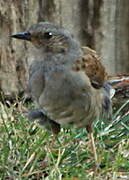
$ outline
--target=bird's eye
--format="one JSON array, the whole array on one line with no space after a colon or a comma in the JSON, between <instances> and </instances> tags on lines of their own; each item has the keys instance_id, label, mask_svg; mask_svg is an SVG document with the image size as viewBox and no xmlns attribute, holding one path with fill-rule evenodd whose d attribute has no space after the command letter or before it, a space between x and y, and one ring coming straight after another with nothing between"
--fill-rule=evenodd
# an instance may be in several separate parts
<instances>
[{"instance_id":1,"label":"bird's eye","mask_svg":"<svg viewBox=\"0 0 129 180\"><path fill-rule=\"evenodd\" d=\"M49 39L53 36L52 32L45 32L44 34L44 38Z\"/></svg>"}]
</instances>

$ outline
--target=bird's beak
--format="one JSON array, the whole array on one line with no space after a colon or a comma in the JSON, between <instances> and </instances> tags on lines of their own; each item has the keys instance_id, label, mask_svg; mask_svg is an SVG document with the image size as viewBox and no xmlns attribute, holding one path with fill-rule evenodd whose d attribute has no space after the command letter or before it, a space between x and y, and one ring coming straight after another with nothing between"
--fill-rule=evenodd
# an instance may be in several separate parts
<instances>
[{"instance_id":1,"label":"bird's beak","mask_svg":"<svg viewBox=\"0 0 129 180\"><path fill-rule=\"evenodd\" d=\"M14 34L9 37L14 38L25 40L26 40L30 41L31 39L31 34L28 32L19 32L21 33Z\"/></svg>"}]
</instances>

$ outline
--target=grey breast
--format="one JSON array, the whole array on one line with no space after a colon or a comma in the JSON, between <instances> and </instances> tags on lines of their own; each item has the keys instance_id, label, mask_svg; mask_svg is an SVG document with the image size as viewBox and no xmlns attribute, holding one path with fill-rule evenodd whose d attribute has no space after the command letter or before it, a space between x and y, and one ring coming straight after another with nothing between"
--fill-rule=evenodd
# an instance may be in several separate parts
<instances>
[{"instance_id":1,"label":"grey breast","mask_svg":"<svg viewBox=\"0 0 129 180\"><path fill-rule=\"evenodd\" d=\"M88 78L85 74L84 72L74 72L67 69L69 68L59 68L57 67L47 73L45 80L45 87L43 93L40 95L39 100L39 104L41 109L52 119L61 124L75 124L79 127L89 124L93 121L98 117L98 108L97 104L93 105L94 103L94 91L90 84L90 82Z\"/></svg>"}]
</instances>

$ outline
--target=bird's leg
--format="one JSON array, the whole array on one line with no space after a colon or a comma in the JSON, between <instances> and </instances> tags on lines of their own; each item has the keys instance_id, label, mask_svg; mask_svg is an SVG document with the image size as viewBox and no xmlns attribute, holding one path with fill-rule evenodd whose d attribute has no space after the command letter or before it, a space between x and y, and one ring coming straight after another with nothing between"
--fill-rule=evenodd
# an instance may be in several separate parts
<instances>
[{"instance_id":1,"label":"bird's leg","mask_svg":"<svg viewBox=\"0 0 129 180\"><path fill-rule=\"evenodd\" d=\"M53 146L55 141L57 138L58 132L59 134L61 127L59 126L61 125L56 122L50 119L46 116L44 114L45 120L42 118L37 122L42 126L44 126L47 130L51 131L53 136L52 137L52 141L51 145Z\"/></svg>"},{"instance_id":2,"label":"bird's leg","mask_svg":"<svg viewBox=\"0 0 129 180\"><path fill-rule=\"evenodd\" d=\"M91 125L87 125L86 128L87 131L90 139L91 141L91 145L94 157L97 168L98 167L98 163L99 165L98 160L96 149L94 138L92 129Z\"/></svg>"},{"instance_id":3,"label":"bird's leg","mask_svg":"<svg viewBox=\"0 0 129 180\"><path fill-rule=\"evenodd\" d=\"M57 136L60 131L61 127L59 126L61 125L56 122L52 120L48 117L40 110L33 110L29 112L28 115L27 114L29 120L32 121L38 120L38 122L41 126L46 128L47 130L52 132L53 136L53 141L51 142L55 142Z\"/></svg>"},{"instance_id":4,"label":"bird's leg","mask_svg":"<svg viewBox=\"0 0 129 180\"><path fill-rule=\"evenodd\" d=\"M49 122L51 125L51 130L53 134L53 136L57 136L60 131L61 127L59 126L61 125L56 122L52 120L49 120Z\"/></svg>"},{"instance_id":5,"label":"bird's leg","mask_svg":"<svg viewBox=\"0 0 129 180\"><path fill-rule=\"evenodd\" d=\"M32 121L38 120L38 123L42 126L44 126L47 130L52 131L53 135L57 135L60 131L60 124L59 124L53 120L52 120L48 117L40 110L34 110L30 111L27 115L29 120Z\"/></svg>"}]
</instances>

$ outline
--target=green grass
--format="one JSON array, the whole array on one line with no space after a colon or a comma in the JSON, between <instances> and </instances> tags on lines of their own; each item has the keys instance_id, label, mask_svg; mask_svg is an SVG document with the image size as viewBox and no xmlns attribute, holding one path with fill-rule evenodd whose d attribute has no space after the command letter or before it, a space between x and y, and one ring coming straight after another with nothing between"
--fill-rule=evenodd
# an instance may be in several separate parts
<instances>
[{"instance_id":1,"label":"green grass","mask_svg":"<svg viewBox=\"0 0 129 180\"><path fill-rule=\"evenodd\" d=\"M100 164L100 170L95 175L93 170L95 164L92 153L90 147L90 141L85 130L86 129L79 129L72 128L64 129L62 128L57 138L52 137L51 133L42 128L40 128L38 124L28 122L27 118L13 105L9 108L1 103L0 106L1 111L0 112L0 180L7 180L5 179L14 180L37 180L41 179L48 180L93 180L91 179L99 180L103 179L108 180L114 180L118 179L120 180L129 179L129 124L125 123L129 120L129 112L122 115L122 110L125 106L129 105L129 101L118 110L114 114L113 120L107 124L100 122L95 122L94 127L94 133L98 156Z\"/></svg>"}]
</instances>

